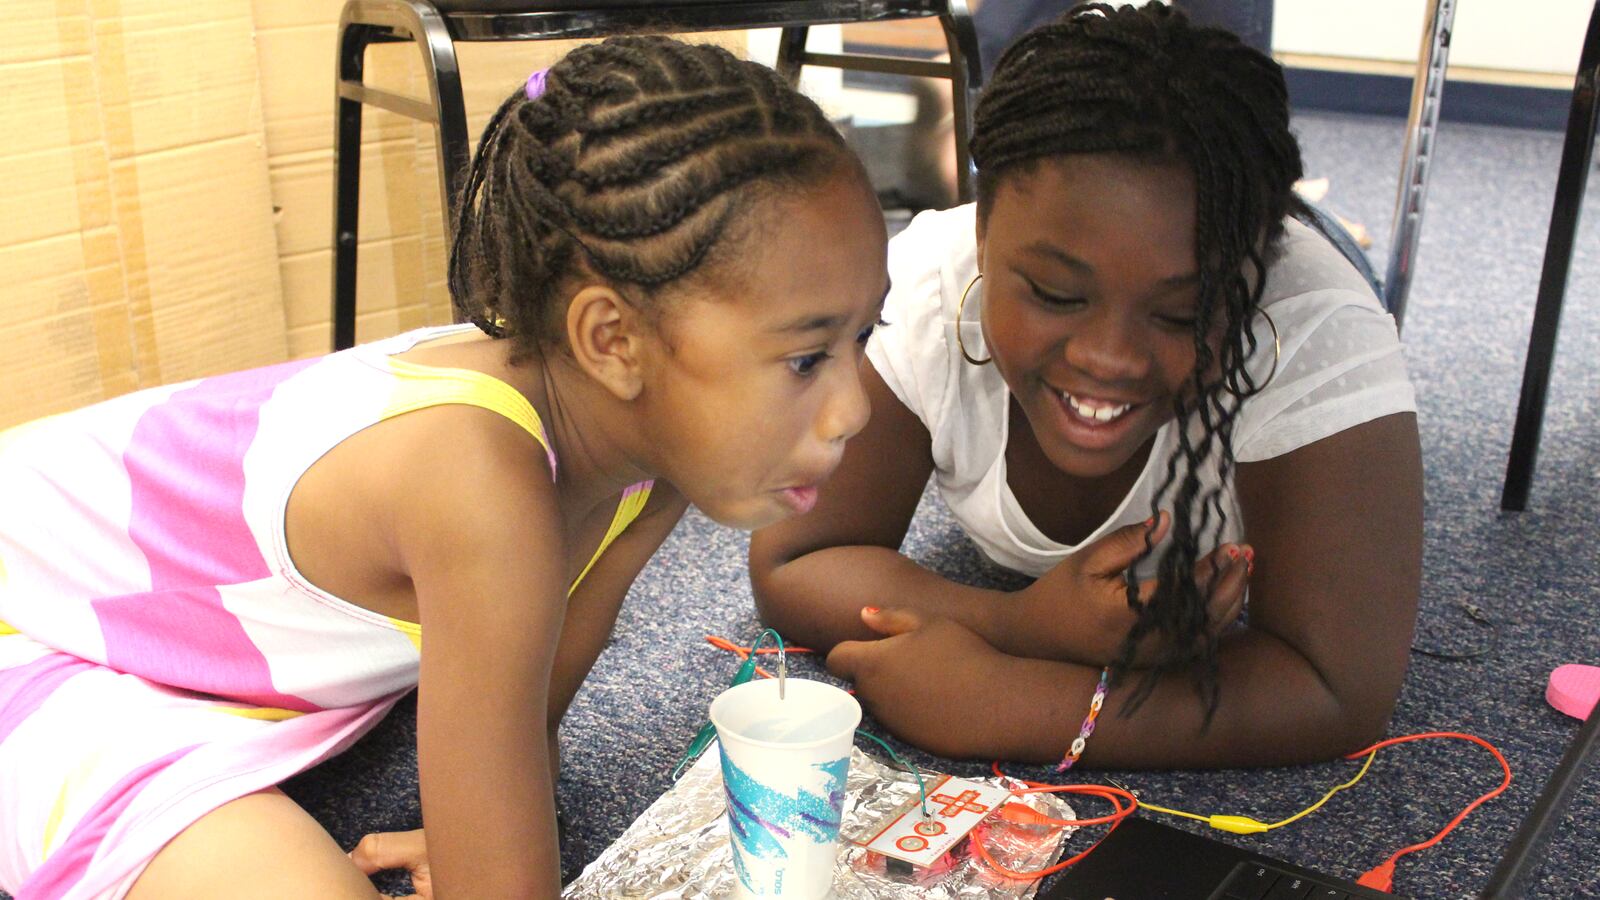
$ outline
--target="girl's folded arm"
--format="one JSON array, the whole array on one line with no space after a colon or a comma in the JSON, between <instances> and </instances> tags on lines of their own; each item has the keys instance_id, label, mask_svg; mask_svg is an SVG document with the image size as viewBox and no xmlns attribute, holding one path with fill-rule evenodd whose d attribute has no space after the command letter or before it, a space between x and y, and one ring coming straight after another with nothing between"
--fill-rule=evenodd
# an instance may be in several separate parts
<instances>
[{"instance_id":1,"label":"girl's folded arm","mask_svg":"<svg viewBox=\"0 0 1600 900\"><path fill-rule=\"evenodd\" d=\"M1015 657L1001 653L952 622L936 621L897 639L841 644L827 662L831 671L855 681L856 695L872 715L898 737L942 757L1046 763L1059 761L1079 734L1100 674L1098 669L1073 663ZM1198 768L1290 764L1327 759L1361 746L1361 740L1345 727L1343 707L1309 664L1280 640L1257 631L1230 635L1219 654L1221 702L1209 727L1203 729L1204 710L1187 673L1168 674L1133 715L1122 715L1129 691L1123 686L1111 691L1079 765L1100 768Z\"/></svg>"},{"instance_id":2,"label":"girl's folded arm","mask_svg":"<svg viewBox=\"0 0 1600 900\"><path fill-rule=\"evenodd\" d=\"M1138 670L1110 695L1083 760L1097 767L1196 767L1284 764L1325 759L1359 748L1383 733L1404 677L1420 584L1421 536L1421 466L1415 416L1408 413L1377 419L1267 461L1241 465L1238 481L1257 567L1251 582L1250 625L1223 636L1217 652L1220 704L1207 728L1204 707L1187 670L1167 674L1133 715L1121 715ZM943 756L1046 761L1058 759L1078 734L1100 673L1095 667L1006 655L947 623L931 622L899 636L844 645L828 661L837 673L855 679L859 698L898 735Z\"/></svg>"},{"instance_id":3,"label":"girl's folded arm","mask_svg":"<svg viewBox=\"0 0 1600 900\"><path fill-rule=\"evenodd\" d=\"M1210 731L1198 733L1200 706L1182 675L1168 681L1146 711L1114 721L1103 749L1108 765L1231 765L1318 760L1354 750L1382 736L1404 680L1420 591L1422 546L1422 469L1416 415L1406 412L1369 421L1275 458L1240 465L1237 483L1249 538L1257 553L1249 600L1249 626L1218 648L1220 704ZM1164 721L1196 740L1196 748L1169 747L1172 758L1161 758L1135 745Z\"/></svg>"},{"instance_id":4,"label":"girl's folded arm","mask_svg":"<svg viewBox=\"0 0 1600 900\"><path fill-rule=\"evenodd\" d=\"M1415 414L1403 412L1361 424L1272 459L1239 465L1237 481L1248 537L1257 554L1250 589L1247 628L1229 635L1218 648L1220 703L1210 728L1201 732L1203 709L1185 673L1170 676L1135 716L1114 718L1090 743L1095 765L1164 766L1275 764L1324 759L1360 748L1382 736L1404 680L1420 591L1422 544L1422 468Z\"/></svg>"},{"instance_id":5,"label":"girl's folded arm","mask_svg":"<svg viewBox=\"0 0 1600 900\"><path fill-rule=\"evenodd\" d=\"M418 757L423 810L435 900L478 897L556 897L559 887L559 853L546 723L551 674L563 625L568 559L555 490L543 449L508 421L472 409L454 408L463 427L451 429L451 439L419 449L408 462L406 501L395 506L392 538L415 588L423 636L418 715Z\"/></svg>"},{"instance_id":6,"label":"girl's folded arm","mask_svg":"<svg viewBox=\"0 0 1600 900\"><path fill-rule=\"evenodd\" d=\"M1406 673L1420 593L1423 533L1423 476L1416 414L1398 413L1360 424L1278 457L1239 466L1237 483L1248 534L1257 554L1249 605L1250 629L1277 638L1314 670L1338 705L1337 726L1352 746L1377 737L1386 726Z\"/></svg>"}]
</instances>

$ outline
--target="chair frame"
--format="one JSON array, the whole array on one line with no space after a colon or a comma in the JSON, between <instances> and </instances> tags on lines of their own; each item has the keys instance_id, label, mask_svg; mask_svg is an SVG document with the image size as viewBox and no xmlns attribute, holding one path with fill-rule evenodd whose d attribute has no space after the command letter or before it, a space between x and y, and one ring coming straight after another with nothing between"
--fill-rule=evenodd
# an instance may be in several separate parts
<instances>
[{"instance_id":1,"label":"chair frame","mask_svg":"<svg viewBox=\"0 0 1600 900\"><path fill-rule=\"evenodd\" d=\"M1591 14L1576 73L1536 302L1500 506L1505 511L1526 510L1537 456L1561 314L1600 116L1597 89L1600 84L1600 3L1595 4Z\"/></svg>"},{"instance_id":2,"label":"chair frame","mask_svg":"<svg viewBox=\"0 0 1600 900\"><path fill-rule=\"evenodd\" d=\"M1410 286L1414 275L1416 251L1420 240L1421 223L1448 65L1449 46L1456 0L1429 0L1425 12L1422 39L1407 122L1395 208L1391 228L1391 245L1383 286L1383 303L1396 320L1397 330L1403 326Z\"/></svg>"},{"instance_id":3,"label":"chair frame","mask_svg":"<svg viewBox=\"0 0 1600 900\"><path fill-rule=\"evenodd\" d=\"M427 0L346 0L341 16L337 41L333 303L333 350L354 346L355 334L362 107L370 104L435 126L444 232L449 237L471 158L455 43L459 42L586 39L644 30L681 33L772 27L782 28L776 70L794 85L802 68L808 65L951 80L961 201L970 201L973 193L968 140L971 130L972 94L983 78L975 32L964 0L750 0L651 4L647 7L555 10L514 13L443 13ZM810 52L806 48L809 26L934 17L940 19L949 52L949 61L871 55ZM366 85L363 80L365 51L371 44L413 42L421 53L431 103Z\"/></svg>"}]
</instances>

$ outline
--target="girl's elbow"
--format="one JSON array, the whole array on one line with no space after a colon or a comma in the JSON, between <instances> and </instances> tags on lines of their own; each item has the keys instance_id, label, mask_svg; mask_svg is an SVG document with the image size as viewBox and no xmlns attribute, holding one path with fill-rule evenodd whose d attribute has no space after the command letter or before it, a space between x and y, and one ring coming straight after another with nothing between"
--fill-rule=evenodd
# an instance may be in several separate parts
<instances>
[{"instance_id":1,"label":"girl's elbow","mask_svg":"<svg viewBox=\"0 0 1600 900\"><path fill-rule=\"evenodd\" d=\"M777 571L777 566L760 573L753 564L750 573L753 598L758 618L762 625L776 629L788 641L811 641L806 645L815 647L814 635L809 635L808 621L804 613L803 604L797 600L794 590L786 590Z\"/></svg>"},{"instance_id":2,"label":"girl's elbow","mask_svg":"<svg viewBox=\"0 0 1600 900\"><path fill-rule=\"evenodd\" d=\"M1385 738L1398 698L1399 684L1395 684L1392 690L1364 690L1340 705L1339 718L1335 731L1338 737L1339 748L1337 752L1341 755L1357 752Z\"/></svg>"},{"instance_id":3,"label":"girl's elbow","mask_svg":"<svg viewBox=\"0 0 1600 900\"><path fill-rule=\"evenodd\" d=\"M782 630L782 626L786 621L790 605L778 584L777 565L760 565L752 555L749 571L750 582L754 602L759 619L762 623Z\"/></svg>"},{"instance_id":4,"label":"girl's elbow","mask_svg":"<svg viewBox=\"0 0 1600 900\"><path fill-rule=\"evenodd\" d=\"M763 622L771 623L771 616L782 617L788 605L782 583L781 571L794 557L783 552L770 541L762 539L761 532L752 537L748 552L747 565L753 596L758 613Z\"/></svg>"}]
</instances>

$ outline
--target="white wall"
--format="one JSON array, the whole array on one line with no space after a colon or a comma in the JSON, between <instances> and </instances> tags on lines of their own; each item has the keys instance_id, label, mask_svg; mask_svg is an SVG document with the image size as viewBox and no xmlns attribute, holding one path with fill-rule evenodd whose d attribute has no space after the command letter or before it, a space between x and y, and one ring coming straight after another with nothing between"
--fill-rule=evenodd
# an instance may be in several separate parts
<instances>
[{"instance_id":1,"label":"white wall","mask_svg":"<svg viewBox=\"0 0 1600 900\"><path fill-rule=\"evenodd\" d=\"M1519 0L1515 4L1488 0L1458 0L1449 59L1451 65L1525 72L1574 74L1593 0ZM1419 51L1426 0L1275 0L1273 45L1276 52L1381 60L1414 61Z\"/></svg>"}]
</instances>

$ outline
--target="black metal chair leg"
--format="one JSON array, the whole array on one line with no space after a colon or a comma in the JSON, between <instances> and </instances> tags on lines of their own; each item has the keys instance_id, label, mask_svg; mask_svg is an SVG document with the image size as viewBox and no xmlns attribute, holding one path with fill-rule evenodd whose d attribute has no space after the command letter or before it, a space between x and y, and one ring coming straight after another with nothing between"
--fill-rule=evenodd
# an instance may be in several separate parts
<instances>
[{"instance_id":1,"label":"black metal chair leg","mask_svg":"<svg viewBox=\"0 0 1600 900\"><path fill-rule=\"evenodd\" d=\"M437 159L439 170L443 234L448 242L454 232L456 206L460 200L470 164L466 114L454 42L442 17L431 5L407 0L405 5L414 19L409 24L410 32L422 55L423 72L427 79L434 112L432 119L435 131Z\"/></svg>"},{"instance_id":2,"label":"black metal chair leg","mask_svg":"<svg viewBox=\"0 0 1600 900\"><path fill-rule=\"evenodd\" d=\"M774 69L792 86L798 88L800 74L810 27L804 26L782 28Z\"/></svg>"},{"instance_id":3,"label":"black metal chair leg","mask_svg":"<svg viewBox=\"0 0 1600 900\"><path fill-rule=\"evenodd\" d=\"M940 16L950 57L952 108L956 146L957 186L959 200L964 203L975 200L974 176L970 153L970 137L972 130L972 92L981 87L983 70L975 31L965 0L948 0L946 12Z\"/></svg>"},{"instance_id":4,"label":"black metal chair leg","mask_svg":"<svg viewBox=\"0 0 1600 900\"><path fill-rule=\"evenodd\" d=\"M333 154L335 172L333 289L332 298L333 347L335 351L352 347L355 341L356 288L361 152L362 103L342 96L338 86L345 82L361 83L363 77L364 55L369 33L367 26L351 22L348 6L339 27L336 92L336 125Z\"/></svg>"},{"instance_id":5,"label":"black metal chair leg","mask_svg":"<svg viewBox=\"0 0 1600 900\"><path fill-rule=\"evenodd\" d=\"M345 4L339 36L335 154L335 241L333 323L335 351L353 346L355 339L356 286L362 105L369 103L434 125L439 169L441 210L446 238L453 234L455 212L470 163L465 110L454 43L441 15L431 4L409 0L364 0ZM365 50L369 43L411 41L418 46L432 105L364 85L362 80Z\"/></svg>"},{"instance_id":6,"label":"black metal chair leg","mask_svg":"<svg viewBox=\"0 0 1600 900\"><path fill-rule=\"evenodd\" d=\"M1597 82L1600 78L1600 3L1593 10L1581 53L1562 154L1551 219L1501 503L1502 510L1522 511L1526 508L1539 442L1561 312L1588 173L1592 159L1597 125Z\"/></svg>"}]
</instances>

